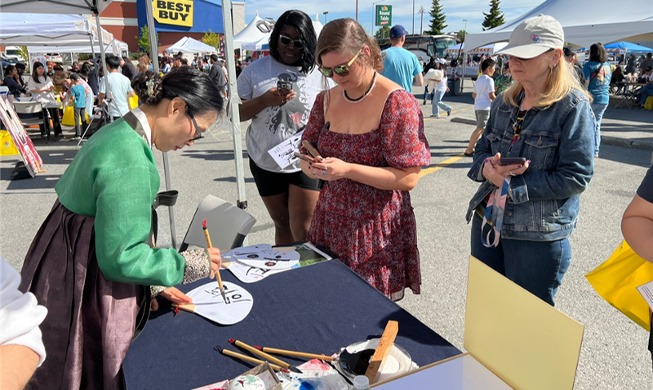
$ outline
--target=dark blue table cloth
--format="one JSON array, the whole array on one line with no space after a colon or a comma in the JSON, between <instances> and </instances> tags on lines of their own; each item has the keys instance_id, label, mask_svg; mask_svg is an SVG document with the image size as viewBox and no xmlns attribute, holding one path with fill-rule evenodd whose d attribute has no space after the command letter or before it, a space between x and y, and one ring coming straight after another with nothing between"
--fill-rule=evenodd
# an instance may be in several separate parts
<instances>
[{"instance_id":1,"label":"dark blue table cloth","mask_svg":"<svg viewBox=\"0 0 653 390\"><path fill-rule=\"evenodd\" d=\"M242 286L254 296L254 305L246 319L235 325L221 326L192 313L181 312L174 317L168 302L160 300L160 309L152 314L143 332L134 340L123 366L128 389L189 389L234 377L255 366L223 355L213 350L216 345L246 354L227 342L231 337L249 344L330 355L353 343L381 335L388 320L396 320L400 324L396 343L406 349L416 363L420 366L457 355L460 351L410 314L381 294L337 259L273 275L257 283L247 284L238 281L229 271L222 271L222 279ZM205 283L207 279L179 287L185 292ZM291 364L298 365L305 361L279 356Z\"/></svg>"}]
</instances>

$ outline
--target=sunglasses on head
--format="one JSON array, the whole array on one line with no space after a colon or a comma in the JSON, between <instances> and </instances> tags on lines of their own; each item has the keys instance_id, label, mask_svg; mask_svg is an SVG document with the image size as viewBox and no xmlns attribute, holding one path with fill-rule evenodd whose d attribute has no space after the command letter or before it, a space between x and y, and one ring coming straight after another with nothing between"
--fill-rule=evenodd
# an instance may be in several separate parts
<instances>
[{"instance_id":1,"label":"sunglasses on head","mask_svg":"<svg viewBox=\"0 0 653 390\"><path fill-rule=\"evenodd\" d=\"M331 68L320 66L319 70L324 76L329 78L333 77L334 73L339 76L343 77L348 75L350 70L350 66L354 63L357 58L362 50L361 48L356 54L350 61L345 64L338 65Z\"/></svg>"},{"instance_id":2,"label":"sunglasses on head","mask_svg":"<svg viewBox=\"0 0 653 390\"><path fill-rule=\"evenodd\" d=\"M291 39L290 37L283 35L280 34L279 38L281 43L286 46L290 45L292 42L292 44L295 48L300 49L304 47L304 45L303 41L298 39L298 40Z\"/></svg>"}]
</instances>

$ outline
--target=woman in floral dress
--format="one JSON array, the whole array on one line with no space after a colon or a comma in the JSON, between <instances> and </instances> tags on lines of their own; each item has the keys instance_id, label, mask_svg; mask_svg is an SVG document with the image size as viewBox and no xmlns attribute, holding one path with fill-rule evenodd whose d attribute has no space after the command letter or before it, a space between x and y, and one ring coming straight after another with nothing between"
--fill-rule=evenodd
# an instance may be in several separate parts
<instances>
[{"instance_id":1,"label":"woman in floral dress","mask_svg":"<svg viewBox=\"0 0 653 390\"><path fill-rule=\"evenodd\" d=\"M309 240L333 254L385 295L394 300L402 299L406 286L418 295L421 283L419 254L417 247L416 223L408 192L417 184L421 167L430 163L430 150L424 134L422 113L414 96L379 73L382 67L381 53L375 41L367 36L363 28L352 18L333 20L325 26L318 41L316 58L323 76L332 77L338 86L318 95L303 137L317 148L321 156L310 162L302 161L302 169L310 176L324 181L308 235Z\"/></svg>"}]
</instances>

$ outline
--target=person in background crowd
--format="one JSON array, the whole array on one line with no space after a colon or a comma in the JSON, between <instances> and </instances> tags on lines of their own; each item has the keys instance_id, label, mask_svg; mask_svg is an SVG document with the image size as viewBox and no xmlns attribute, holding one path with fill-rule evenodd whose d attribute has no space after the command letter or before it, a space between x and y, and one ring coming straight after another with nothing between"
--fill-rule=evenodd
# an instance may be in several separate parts
<instances>
[{"instance_id":1,"label":"person in background crowd","mask_svg":"<svg viewBox=\"0 0 653 390\"><path fill-rule=\"evenodd\" d=\"M494 81L492 77L495 71L495 61L490 58L483 60L481 66L482 72L482 76L477 79L474 85L474 92L471 94L474 99L474 108L477 122L476 127L471 135L466 149L464 155L471 158L474 154L474 149L477 142L481 136L489 118L491 105L496 97Z\"/></svg>"},{"instance_id":2,"label":"person in background crowd","mask_svg":"<svg viewBox=\"0 0 653 390\"><path fill-rule=\"evenodd\" d=\"M315 66L316 35L311 18L300 10L290 10L283 13L277 21L270 35L270 56L263 57L244 69L237 81L237 91L242 101L239 107L241 121L251 120L247 133L247 149L250 160L250 167L259 193L275 226L275 244L283 244L306 241L306 236L319 194L319 180L309 177L301 171L297 159L290 160L288 165L280 166L267 151L292 137L304 128L307 122L317 94L328 87Z\"/></svg>"},{"instance_id":3,"label":"person in background crowd","mask_svg":"<svg viewBox=\"0 0 653 390\"><path fill-rule=\"evenodd\" d=\"M583 72L586 80L585 84L593 98L592 107L596 121L595 136L595 157L599 157L600 140L601 142L600 129L603 115L609 104L609 91L612 72L609 64L607 62L607 54L601 42L590 45L590 50L589 61L583 65Z\"/></svg>"},{"instance_id":4,"label":"person in background crowd","mask_svg":"<svg viewBox=\"0 0 653 390\"><path fill-rule=\"evenodd\" d=\"M635 55L631 53L628 59L625 71L626 74L634 74L636 71L636 64L637 60Z\"/></svg>"},{"instance_id":5,"label":"person in background crowd","mask_svg":"<svg viewBox=\"0 0 653 390\"><path fill-rule=\"evenodd\" d=\"M95 95L90 84L88 83L89 77L89 68L86 63L84 63L79 74L80 76L80 82L84 87L87 94L86 97L86 114L90 117L92 117L94 113L93 108L94 110L94 105Z\"/></svg>"},{"instance_id":6,"label":"person in background crowd","mask_svg":"<svg viewBox=\"0 0 653 390\"><path fill-rule=\"evenodd\" d=\"M170 60L170 58L164 56L161 60L161 71L164 75L170 72L172 68Z\"/></svg>"},{"instance_id":7,"label":"person in background crowd","mask_svg":"<svg viewBox=\"0 0 653 390\"><path fill-rule=\"evenodd\" d=\"M624 84L626 80L626 76L623 73L621 65L617 65L613 71L610 83L610 91L616 94L622 94L624 89Z\"/></svg>"},{"instance_id":8,"label":"person in background crowd","mask_svg":"<svg viewBox=\"0 0 653 390\"><path fill-rule=\"evenodd\" d=\"M76 61L74 62L73 62L71 66L70 71L74 73L79 73L81 69L78 62Z\"/></svg>"},{"instance_id":9,"label":"person in background crowd","mask_svg":"<svg viewBox=\"0 0 653 390\"><path fill-rule=\"evenodd\" d=\"M9 94L13 95L16 98L20 97L21 94L27 93L27 89L18 82L18 72L15 66L10 64L6 66L5 71L5 77L3 82L4 86L9 87Z\"/></svg>"},{"instance_id":10,"label":"person in background crowd","mask_svg":"<svg viewBox=\"0 0 653 390\"><path fill-rule=\"evenodd\" d=\"M23 76L25 72L26 68L25 64L20 62L15 64L15 65L17 72L17 77L16 79L19 84L23 87L27 87L27 83L24 81Z\"/></svg>"},{"instance_id":11,"label":"person in background crowd","mask_svg":"<svg viewBox=\"0 0 653 390\"><path fill-rule=\"evenodd\" d=\"M149 56L145 53L141 53L138 58L137 70L139 74L149 70L152 71L152 67Z\"/></svg>"},{"instance_id":12,"label":"person in background crowd","mask_svg":"<svg viewBox=\"0 0 653 390\"><path fill-rule=\"evenodd\" d=\"M468 173L469 178L481 184L470 201L466 216L467 222L472 221L471 234L471 254L498 272L549 304L554 306L554 297L570 264L572 255L569 239L578 219L581 193L588 187L594 172L594 120L590 104L590 95L580 84L570 68L563 60L564 33L561 24L548 14L525 19L513 30L508 45L499 53L508 55L514 83L492 103L489 119L483 135L476 146L473 163ZM520 161L507 161L500 158L524 158Z\"/></svg>"},{"instance_id":13,"label":"person in background crowd","mask_svg":"<svg viewBox=\"0 0 653 390\"><path fill-rule=\"evenodd\" d=\"M82 73L87 75L87 81L93 92L93 95L96 96L99 94L99 80L100 74L99 76L100 65L98 64L96 59L91 59L85 63L82 67Z\"/></svg>"},{"instance_id":14,"label":"person in background crowd","mask_svg":"<svg viewBox=\"0 0 653 390\"><path fill-rule=\"evenodd\" d=\"M238 77L242 71L242 64L240 60L236 60L235 65L236 78L237 77Z\"/></svg>"},{"instance_id":15,"label":"person in background crowd","mask_svg":"<svg viewBox=\"0 0 653 390\"><path fill-rule=\"evenodd\" d=\"M206 75L188 68L181 68L163 78L151 73L141 75L133 82L143 104L120 119L105 126L85 143L56 184L57 198L52 209L34 238L22 267L20 290L32 292L49 313L41 327L48 358L30 381L28 389L124 389L124 379L121 366L136 330L142 327L150 309L150 293L159 294L177 304L191 302L190 298L175 288L164 288L214 275L222 264L218 248L193 249L180 253L174 248L155 248L152 237L152 209L160 183L153 146L164 153L190 146L215 123L223 108L223 102L218 91Z\"/></svg>"},{"instance_id":16,"label":"person in background crowd","mask_svg":"<svg viewBox=\"0 0 653 390\"><path fill-rule=\"evenodd\" d=\"M497 77L495 81L495 94L498 95L502 92L509 88L512 83L512 76L510 70L509 62L505 62L502 70L502 74Z\"/></svg>"},{"instance_id":17,"label":"person in background crowd","mask_svg":"<svg viewBox=\"0 0 653 390\"><path fill-rule=\"evenodd\" d=\"M120 58L112 55L106 58L106 62L109 72L102 80L100 84L98 100L98 104L102 105L106 96L106 90L107 78L110 90L111 100L108 104L108 113L114 120L118 119L129 112L129 105L128 101L130 97L134 95L130 80L120 72Z\"/></svg>"},{"instance_id":18,"label":"person in background crowd","mask_svg":"<svg viewBox=\"0 0 653 390\"><path fill-rule=\"evenodd\" d=\"M628 244L639 256L648 261L653 262L653 166L651 166L636 192L636 194L627 208L624 213L621 224L621 228L624 238ZM648 348L653 358L653 332L650 332ZM651 318L653 324L653 314Z\"/></svg>"},{"instance_id":19,"label":"person in background crowd","mask_svg":"<svg viewBox=\"0 0 653 390\"><path fill-rule=\"evenodd\" d=\"M585 78L582 67L578 63L578 57L576 53L566 46L563 51L566 62L572 66L575 73L581 85L585 85Z\"/></svg>"},{"instance_id":20,"label":"person in background crowd","mask_svg":"<svg viewBox=\"0 0 653 390\"><path fill-rule=\"evenodd\" d=\"M432 95L433 90L430 88L433 86L430 86L426 76L430 69L437 69L437 63L435 57L430 57L430 59L428 63L423 67L423 72L424 81L425 85L424 86L423 105L425 105L429 97L429 90L431 91L430 96L431 94L431 99L433 99L433 93Z\"/></svg>"},{"instance_id":21,"label":"person in background crowd","mask_svg":"<svg viewBox=\"0 0 653 390\"><path fill-rule=\"evenodd\" d=\"M643 60L641 62L639 66L639 71L640 75L644 73L645 72L647 68L653 68L653 53L649 52L650 53L647 53L645 59L642 55Z\"/></svg>"},{"instance_id":22,"label":"person in background crowd","mask_svg":"<svg viewBox=\"0 0 653 390\"><path fill-rule=\"evenodd\" d=\"M221 64L217 55L213 53L210 57L211 63L211 67L209 73L209 77L216 85L223 95L224 95L226 89L227 83Z\"/></svg>"},{"instance_id":23,"label":"person in background crowd","mask_svg":"<svg viewBox=\"0 0 653 390\"><path fill-rule=\"evenodd\" d=\"M28 81L28 89L32 94L34 100L45 103L54 101L55 99L53 95L54 87L51 80L46 74L44 66L41 62L36 61L33 65L31 76ZM50 132L54 130L54 136L57 137L62 134L62 129L60 121L59 112L58 108L44 108L43 113L44 117L51 119L52 123L48 120L45 120L45 125L41 125L41 134L49 137Z\"/></svg>"},{"instance_id":24,"label":"person in background crowd","mask_svg":"<svg viewBox=\"0 0 653 390\"><path fill-rule=\"evenodd\" d=\"M181 63L182 56L180 55L174 55L172 61L172 67L173 69L178 68L182 66L182 61Z\"/></svg>"},{"instance_id":25,"label":"person in background crowd","mask_svg":"<svg viewBox=\"0 0 653 390\"><path fill-rule=\"evenodd\" d=\"M447 113L447 117L451 115L452 107L441 101L448 90L449 92L446 65L440 62L437 65L437 69L430 69L427 75L431 72L431 75L424 78L433 80L432 91L433 91L432 106L432 113L430 117L436 118L440 117L439 109L442 108Z\"/></svg>"},{"instance_id":26,"label":"person in background crowd","mask_svg":"<svg viewBox=\"0 0 653 390\"><path fill-rule=\"evenodd\" d=\"M75 139L79 139L82 135L82 128L86 129L88 125L86 118L86 104L87 106L86 98L88 94L93 92L90 89L86 90L87 86L84 86L81 81L81 77L76 73L72 73L70 76L71 83L70 92L70 97L73 103L75 128ZM81 121L81 127L79 126Z\"/></svg>"},{"instance_id":27,"label":"person in background crowd","mask_svg":"<svg viewBox=\"0 0 653 390\"><path fill-rule=\"evenodd\" d=\"M122 74L130 80L130 82L134 80L138 72L136 68L131 61L128 56L123 56L120 60L120 65L122 73Z\"/></svg>"},{"instance_id":28,"label":"person in background crowd","mask_svg":"<svg viewBox=\"0 0 653 390\"><path fill-rule=\"evenodd\" d=\"M382 52L383 60L383 68L382 75L390 79L398 84L408 92L412 92L413 83L419 86L424 86L424 81L422 73L423 70L419 63L416 55L403 48L407 32L403 26L396 25L391 28L389 36L390 36L391 47Z\"/></svg>"},{"instance_id":29,"label":"person in background crowd","mask_svg":"<svg viewBox=\"0 0 653 390\"><path fill-rule=\"evenodd\" d=\"M650 76L645 78L644 79L647 83L638 90L637 89L636 94L639 98L638 104L643 108L648 97L653 96L653 77L650 77L653 73L653 68L645 68L645 75Z\"/></svg>"},{"instance_id":30,"label":"person in background crowd","mask_svg":"<svg viewBox=\"0 0 653 390\"><path fill-rule=\"evenodd\" d=\"M405 289L409 287L415 295L420 293L421 275L415 218L409 192L418 184L420 168L431 163L429 145L425 136L422 112L418 102L413 95L391 80L379 74L383 64L379 47L375 39L367 35L361 25L351 18L333 20L325 25L321 32L316 51L317 61L324 76L333 78L337 86L317 96L303 139L316 146L320 156L311 162L301 161L301 167L307 175L324 181L307 239L332 254L387 297L395 301L403 298ZM300 151L307 154L306 148L301 146Z\"/></svg>"},{"instance_id":31,"label":"person in background crowd","mask_svg":"<svg viewBox=\"0 0 653 390\"><path fill-rule=\"evenodd\" d=\"M46 357L46 352L42 339L42 334L39 327L47 315L47 309L39 304L32 293L23 294L18 288L20 281L20 275L0 255L0 330L0 370L0 388L4 390L23 390L36 369L42 365Z\"/></svg>"}]
</instances>

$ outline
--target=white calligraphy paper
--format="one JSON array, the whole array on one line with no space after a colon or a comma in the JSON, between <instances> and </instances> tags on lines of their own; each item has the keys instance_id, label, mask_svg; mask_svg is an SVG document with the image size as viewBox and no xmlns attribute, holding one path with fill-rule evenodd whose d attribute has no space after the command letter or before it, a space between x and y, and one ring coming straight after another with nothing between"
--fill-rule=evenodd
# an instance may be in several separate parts
<instances>
[{"instance_id":1,"label":"white calligraphy paper","mask_svg":"<svg viewBox=\"0 0 653 390\"><path fill-rule=\"evenodd\" d=\"M297 157L294 156L294 152L297 152L301 139L304 130L302 130L271 149L268 152L282 170L297 161Z\"/></svg>"},{"instance_id":2,"label":"white calligraphy paper","mask_svg":"<svg viewBox=\"0 0 653 390\"><path fill-rule=\"evenodd\" d=\"M223 299L217 281L212 281L190 291L187 295L192 299L193 303L187 304L179 305L179 309L195 313L212 321L224 325L231 325L242 321L249 313L253 306L253 297L247 290L235 284L227 282L223 282L223 286L225 291L226 300Z\"/></svg>"}]
</instances>

